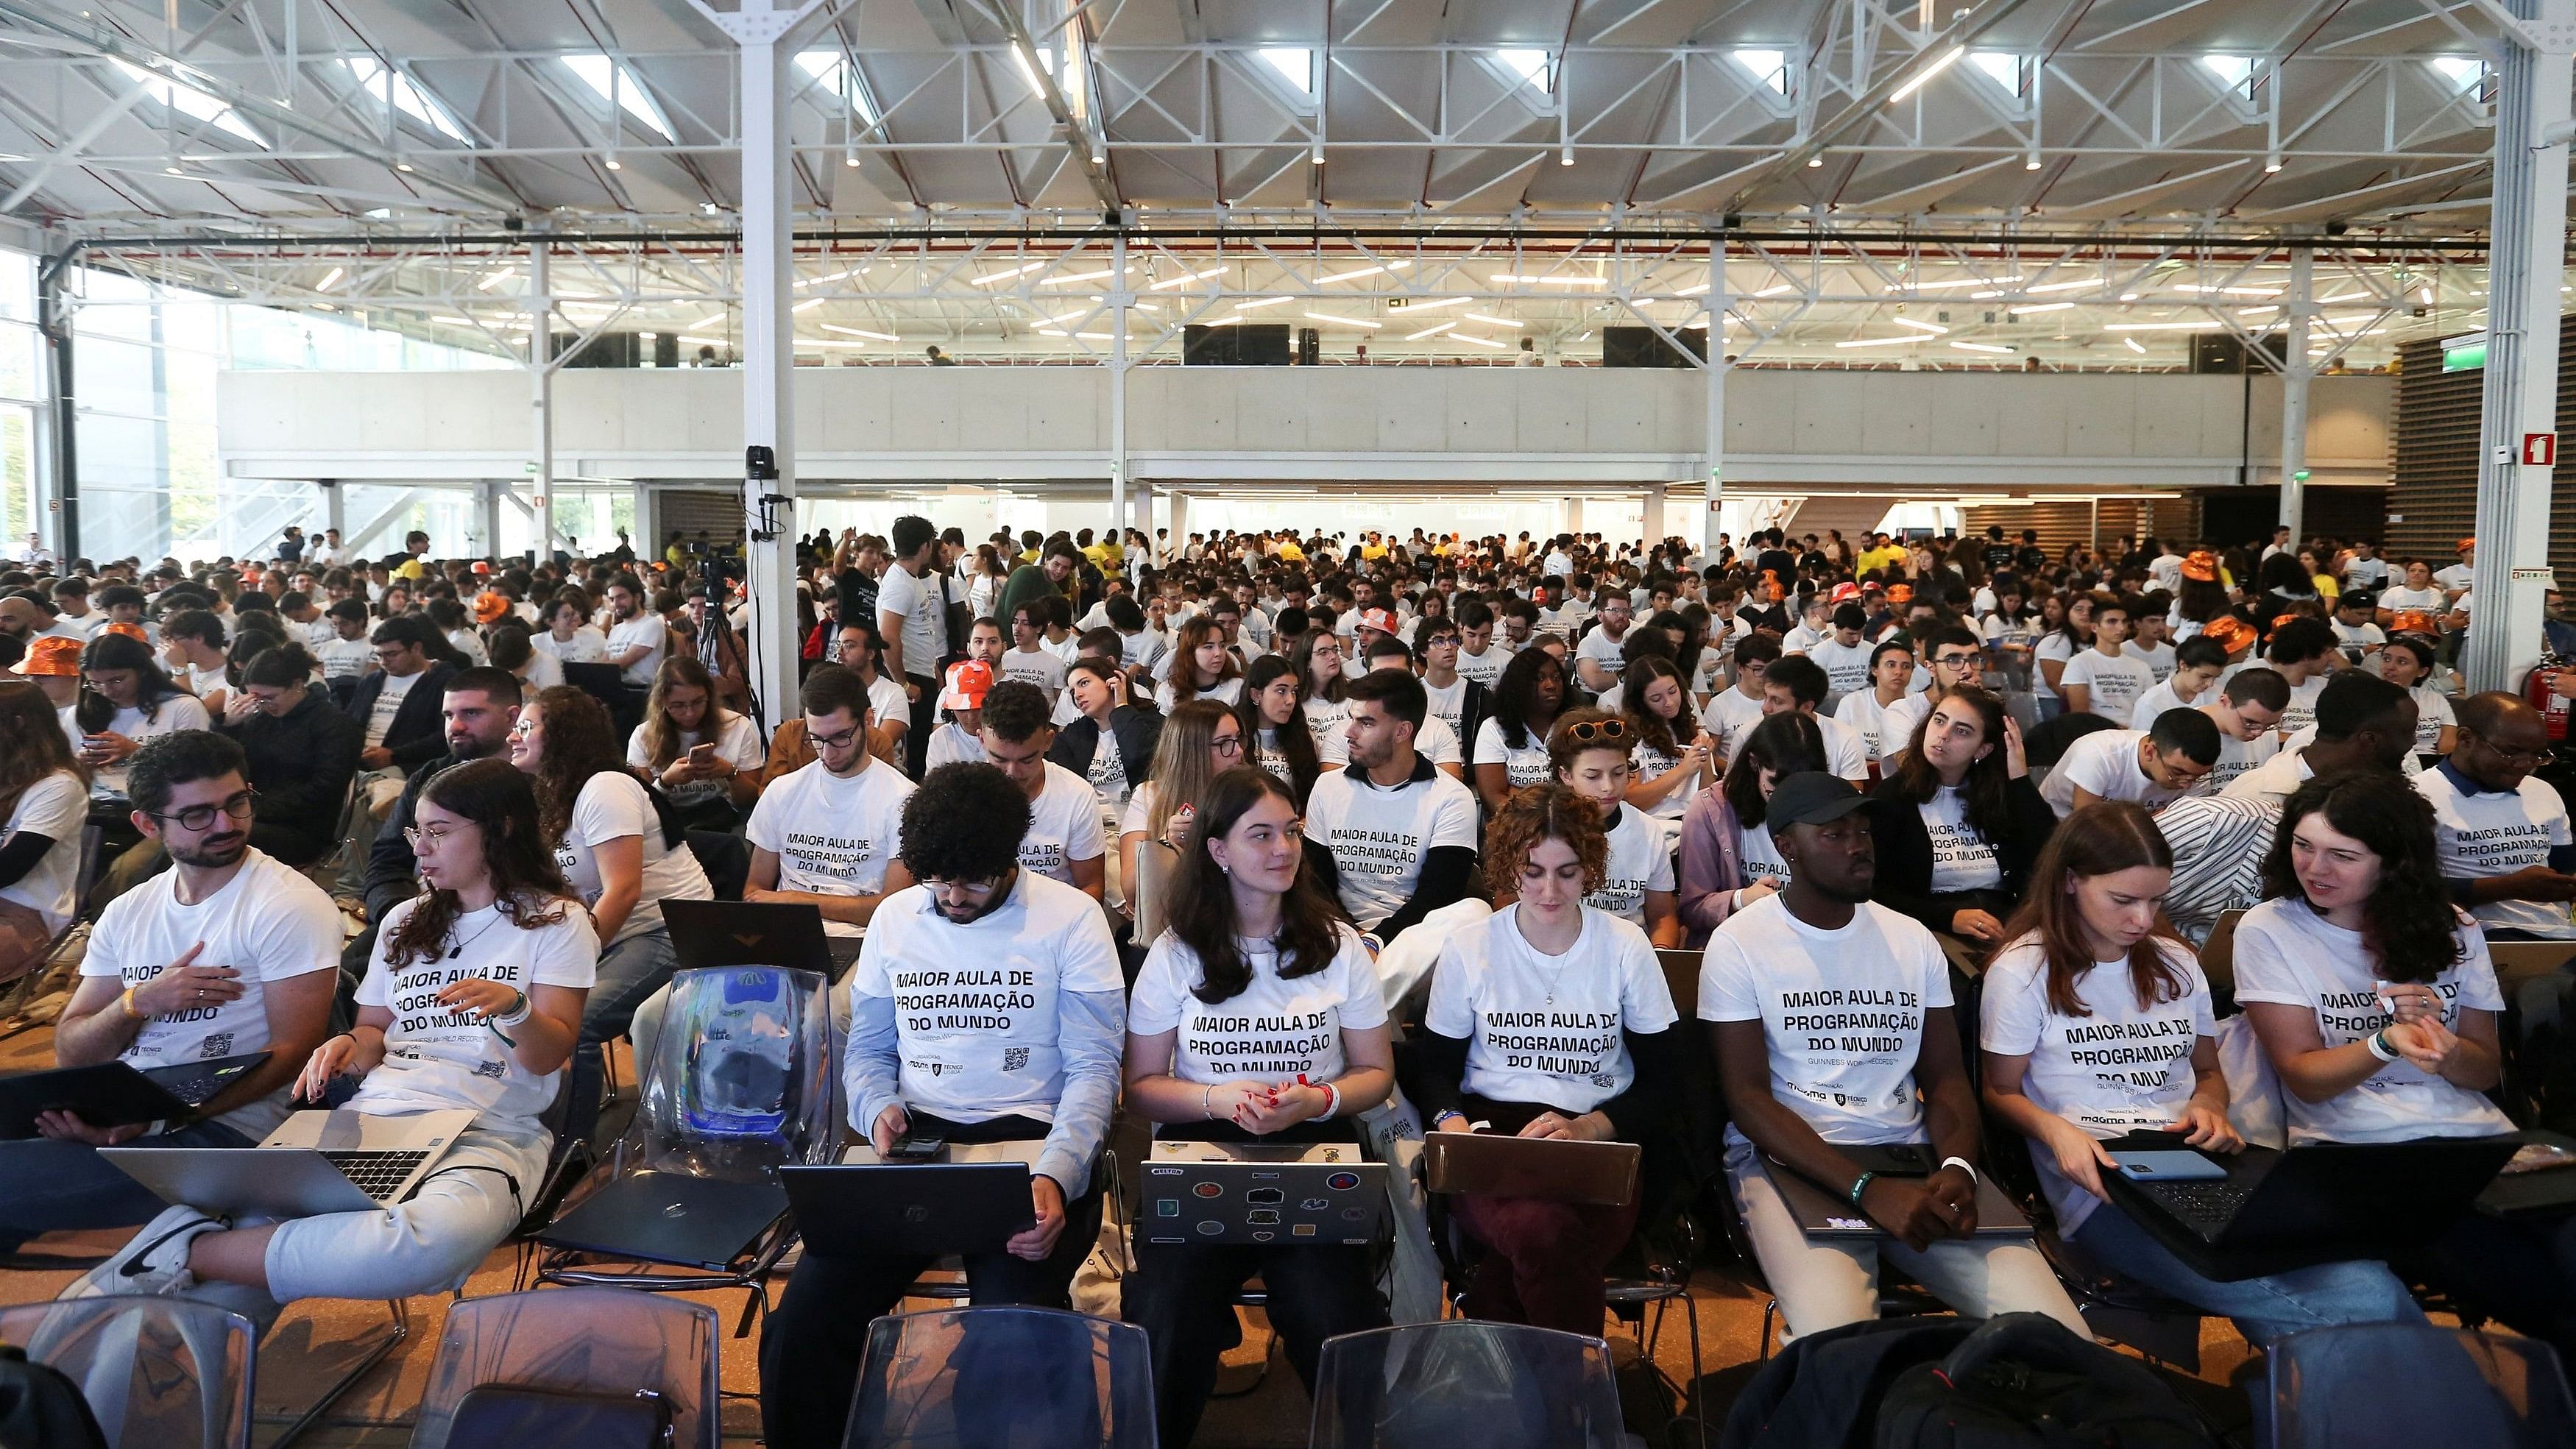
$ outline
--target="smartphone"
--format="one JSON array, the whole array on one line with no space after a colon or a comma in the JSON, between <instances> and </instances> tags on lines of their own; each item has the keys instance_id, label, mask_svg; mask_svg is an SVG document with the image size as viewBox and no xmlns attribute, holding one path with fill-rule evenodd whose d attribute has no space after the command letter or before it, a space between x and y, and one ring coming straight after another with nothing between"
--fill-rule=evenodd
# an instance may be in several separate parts
<instances>
[{"instance_id":1,"label":"smartphone","mask_svg":"<svg viewBox=\"0 0 2576 1449\"><path fill-rule=\"evenodd\" d=\"M2154 1182L2222 1180L2228 1176L2224 1166L2194 1151L2115 1151L2110 1154L2120 1173L2134 1182Z\"/></svg>"},{"instance_id":2,"label":"smartphone","mask_svg":"<svg viewBox=\"0 0 2576 1449\"><path fill-rule=\"evenodd\" d=\"M936 1157L946 1147L945 1138L934 1134L907 1132L895 1138L885 1160L901 1162L926 1162Z\"/></svg>"},{"instance_id":3,"label":"smartphone","mask_svg":"<svg viewBox=\"0 0 2576 1449\"><path fill-rule=\"evenodd\" d=\"M703 769L711 764L714 757L715 747L714 743L703 743L691 747L688 753L690 765L694 769Z\"/></svg>"}]
</instances>

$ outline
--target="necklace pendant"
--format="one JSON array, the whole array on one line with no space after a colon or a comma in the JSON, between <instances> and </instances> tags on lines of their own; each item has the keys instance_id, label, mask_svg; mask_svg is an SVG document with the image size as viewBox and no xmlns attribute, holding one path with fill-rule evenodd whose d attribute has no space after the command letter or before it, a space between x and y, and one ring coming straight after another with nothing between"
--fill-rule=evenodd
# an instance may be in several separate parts
<instances>
[{"instance_id":1,"label":"necklace pendant","mask_svg":"<svg viewBox=\"0 0 2576 1449\"><path fill-rule=\"evenodd\" d=\"M461 955L461 945L451 949L448 953L448 959L453 960L458 959Z\"/></svg>"}]
</instances>

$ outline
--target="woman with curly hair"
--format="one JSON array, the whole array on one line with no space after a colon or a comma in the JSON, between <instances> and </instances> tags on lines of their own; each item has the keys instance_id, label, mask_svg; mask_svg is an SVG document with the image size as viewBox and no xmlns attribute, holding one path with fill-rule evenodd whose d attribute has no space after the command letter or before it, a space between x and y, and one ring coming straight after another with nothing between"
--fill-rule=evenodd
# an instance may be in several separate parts
<instances>
[{"instance_id":1,"label":"woman with curly hair","mask_svg":"<svg viewBox=\"0 0 2576 1449\"><path fill-rule=\"evenodd\" d=\"M659 908L664 899L712 899L711 886L677 829L665 825L652 795L622 761L607 712L596 698L575 688L543 690L524 706L511 734L510 762L533 778L541 835L576 894L590 907L602 945L597 977L583 1021L582 1049L575 1059L570 1123L586 1133L597 1108L603 1069L599 1045L626 1031L637 1005L668 981L677 959Z\"/></svg>"},{"instance_id":2,"label":"woman with curly hair","mask_svg":"<svg viewBox=\"0 0 2576 1449\"><path fill-rule=\"evenodd\" d=\"M1178 703L1209 698L1230 706L1240 701L1244 688L1243 669L1225 642L1221 628L1212 615L1202 613L1180 626L1168 657L1170 674L1156 690L1156 707L1168 715Z\"/></svg>"},{"instance_id":3,"label":"woman with curly hair","mask_svg":"<svg viewBox=\"0 0 2576 1449\"><path fill-rule=\"evenodd\" d=\"M1352 1120L1386 1100L1394 1088L1388 1014L1373 958L1333 897L1304 867L1300 811L1286 784L1258 768L1233 768L1218 776L1207 792L1194 839L1175 875L1169 927L1152 945L1131 994L1124 1063L1127 1103L1165 1140L1284 1144L1360 1141ZM1257 1271L1270 1290L1271 1314L1299 1376L1312 1385L1319 1348L1329 1337L1387 1325L1368 1247L1304 1243L1267 1248L1139 1243L1124 1294L1123 1316L1149 1333L1162 1442L1188 1444L1214 1385L1237 1290ZM1282 1021L1302 1024L1293 1035L1275 1029Z\"/></svg>"},{"instance_id":4,"label":"woman with curly hair","mask_svg":"<svg viewBox=\"0 0 2576 1449\"><path fill-rule=\"evenodd\" d=\"M276 1303L311 1297L382 1299L441 1292L460 1284L522 1220L545 1173L552 1138L539 1120L560 1089L563 1067L575 1048L598 948L590 917L573 899L538 831L538 806L529 781L505 761L489 759L448 767L425 784L409 831L425 890L389 911L357 998L356 1025L315 1048L297 1081L296 1095L319 1102L337 1076L362 1078L348 1109L388 1117L459 1108L475 1114L434 1173L401 1202L237 1229L192 1207L171 1207L73 1292L174 1293L196 1286L237 1285L255 1291L246 1307L265 1316Z\"/></svg>"},{"instance_id":5,"label":"woman with curly hair","mask_svg":"<svg viewBox=\"0 0 2576 1449\"><path fill-rule=\"evenodd\" d=\"M2433 805L2399 773L2365 767L2314 778L2288 797L2263 873L2267 899L2244 915L2235 937L2236 996L2284 1088L2289 1143L2379 1143L2511 1133L2516 1125L2484 1095L2501 1081L2497 1019L2505 1008L2483 934L2452 902L2437 863ZM2576 1352L2576 1288L2565 1265L2576 1262L2576 1216L2563 1209L2506 1218L2466 1212L2401 1270L2420 1271L2458 1303L2553 1344L2562 1357Z\"/></svg>"},{"instance_id":6,"label":"woman with curly hair","mask_svg":"<svg viewBox=\"0 0 2576 1449\"><path fill-rule=\"evenodd\" d=\"M1517 898L1480 922L1456 930L1442 944L1421 1038L1421 1110L1430 1131L1649 1144L1681 1073L1676 1011L1652 946L1639 928L1584 902L1604 886L1610 849L1597 804L1558 784L1516 791L1487 828L1483 858L1489 890ZM1471 1316L1594 1335L1604 1312L1604 1270L1631 1235L1637 1209L1462 1193L1450 1200L1460 1225L1490 1251L1467 1284L1462 1307ZM1587 1022L1580 1029L1520 1023Z\"/></svg>"},{"instance_id":7,"label":"woman with curly hair","mask_svg":"<svg viewBox=\"0 0 2576 1449\"><path fill-rule=\"evenodd\" d=\"M1492 710L1472 741L1473 785L1489 814L1498 813L1512 791L1550 779L1547 740L1556 719L1567 703L1568 677L1564 658L1538 646L1520 651L1505 669L1493 690Z\"/></svg>"}]
</instances>

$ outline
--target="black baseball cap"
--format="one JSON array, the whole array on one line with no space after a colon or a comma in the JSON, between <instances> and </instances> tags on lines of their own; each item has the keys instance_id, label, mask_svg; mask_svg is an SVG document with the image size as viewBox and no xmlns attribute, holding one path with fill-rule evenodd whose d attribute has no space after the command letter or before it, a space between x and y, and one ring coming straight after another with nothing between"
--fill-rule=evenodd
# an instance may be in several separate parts
<instances>
[{"instance_id":1,"label":"black baseball cap","mask_svg":"<svg viewBox=\"0 0 2576 1449\"><path fill-rule=\"evenodd\" d=\"M1820 824L1840 819L1870 803L1849 781L1822 771L1802 771L1780 778L1765 809L1765 820L1775 834L1782 828L1804 824Z\"/></svg>"}]
</instances>

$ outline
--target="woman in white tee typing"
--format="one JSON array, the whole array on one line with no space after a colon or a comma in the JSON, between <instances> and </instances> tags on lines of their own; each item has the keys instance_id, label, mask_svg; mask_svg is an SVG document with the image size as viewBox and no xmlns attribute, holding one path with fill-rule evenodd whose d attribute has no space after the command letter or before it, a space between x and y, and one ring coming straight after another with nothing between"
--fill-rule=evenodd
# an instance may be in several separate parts
<instances>
[{"instance_id":1,"label":"woman in white tee typing","mask_svg":"<svg viewBox=\"0 0 2576 1449\"><path fill-rule=\"evenodd\" d=\"M280 1302L310 1297L393 1298L443 1291L461 1283L518 1224L545 1174L551 1139L538 1119L554 1098L577 1040L598 939L539 836L537 804L528 780L504 761L492 759L451 766L425 785L409 835L426 890L389 912L357 1000L356 1026L316 1048L297 1083L298 1096L319 1102L337 1075L363 1078L347 1109L383 1117L459 1108L477 1114L435 1170L403 1201L372 1209L260 1224L235 1223L176 1206L147 1226L129 1249L82 1281L84 1291L179 1294L198 1284L242 1284Z\"/></svg>"},{"instance_id":2,"label":"woman in white tee typing","mask_svg":"<svg viewBox=\"0 0 2576 1449\"><path fill-rule=\"evenodd\" d=\"M2282 1085L2291 1147L2324 1142L2378 1143L2510 1133L2516 1125L2484 1095L2501 1080L2497 1020L2504 1007L2484 938L2453 904L2438 871L2432 805L2397 772L2359 769L2314 778L2287 798L2263 876L2267 899L2242 919L2235 940L2236 993ZM2462 1304L2553 1344L2563 1358L2576 1351L2576 1216L2560 1210L2504 1218L2470 1211L2429 1246L2423 1262L2402 1264Z\"/></svg>"},{"instance_id":3,"label":"woman in white tee typing","mask_svg":"<svg viewBox=\"0 0 2576 1449\"><path fill-rule=\"evenodd\" d=\"M1630 719L1597 708L1570 711L1558 720L1548 742L1556 782L1593 803L1600 812L1608 852L1600 881L1582 903L1641 928L1656 948L1678 948L1683 936L1673 888L1672 843L1663 823L1627 802L1636 734Z\"/></svg>"},{"instance_id":4,"label":"woman in white tee typing","mask_svg":"<svg viewBox=\"0 0 2576 1449\"><path fill-rule=\"evenodd\" d=\"M1394 1087L1387 1013L1372 956L1303 863L1302 821L1287 786L1255 767L1220 774L1206 794L1193 847L1176 873L1169 927L1153 945L1131 994L1124 1072L1129 1105L1166 1139L1293 1144L1359 1141L1351 1119L1385 1101ZM1146 1328L1151 1344L1162 1443L1190 1443L1230 1334L1234 1293L1257 1271L1268 1289L1271 1322L1284 1338L1290 1361L1310 1387L1325 1338L1387 1325L1370 1248L1338 1244L1288 1243L1273 1248L1140 1244L1124 1290L1123 1317Z\"/></svg>"},{"instance_id":5,"label":"woman in white tee typing","mask_svg":"<svg viewBox=\"0 0 2576 1449\"><path fill-rule=\"evenodd\" d=\"M1713 732L1703 728L1679 666L1669 659L1649 654L1633 661L1622 675L1621 701L1633 737L1632 768L1626 799L1663 826L1668 834L1676 834L1691 798L1701 786L1710 767L1716 743Z\"/></svg>"},{"instance_id":6,"label":"woman in white tee typing","mask_svg":"<svg viewBox=\"0 0 2576 1449\"><path fill-rule=\"evenodd\" d=\"M1504 1133L1523 1137L1651 1143L1681 1073L1677 1013L1651 944L1636 926L1585 903L1602 886L1612 852L1593 802L1560 785L1519 790L1488 826L1483 857L1489 888L1509 905L1446 938L1435 968L1421 1045L1425 1124L1433 1131ZM1636 1207L1463 1194L1451 1199L1458 1221L1488 1253L1469 1278L1463 1308L1471 1316L1597 1336L1603 1330L1604 1271L1634 1229Z\"/></svg>"},{"instance_id":7,"label":"woman in white tee typing","mask_svg":"<svg viewBox=\"0 0 2576 1449\"><path fill-rule=\"evenodd\" d=\"M2058 1232L2101 1263L2203 1310L2232 1317L2252 1345L2265 1348L2280 1336L2330 1324L2423 1318L2404 1286L2382 1263L2363 1260L2329 1262L2236 1281L2213 1281L2187 1265L2140 1226L2103 1186L2118 1140L2145 1132L2129 1146L2233 1155L2244 1143L2228 1119L2229 1088L2219 1066L2210 988L2189 947L2164 924L2159 910L2172 873L2172 852L2145 809L2131 802L2096 802L2061 823L2037 863L2028 903L2012 922L2014 936L1983 977L1984 1100L1990 1112L2024 1133Z\"/></svg>"}]
</instances>

